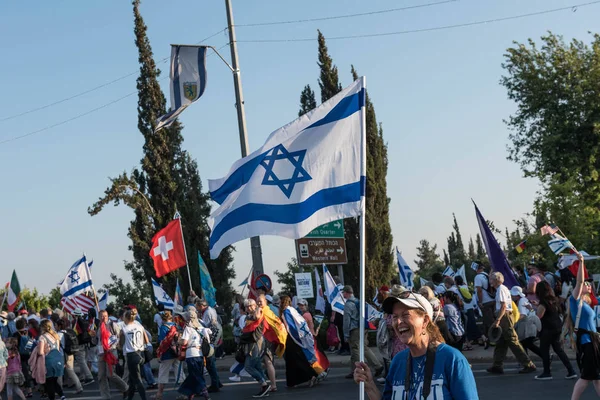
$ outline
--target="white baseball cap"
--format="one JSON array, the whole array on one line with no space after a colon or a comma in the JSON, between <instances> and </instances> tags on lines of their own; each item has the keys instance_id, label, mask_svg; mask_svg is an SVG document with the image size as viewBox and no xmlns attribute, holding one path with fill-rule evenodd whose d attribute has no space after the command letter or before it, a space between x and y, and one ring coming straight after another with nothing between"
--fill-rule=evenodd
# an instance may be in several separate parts
<instances>
[{"instance_id":1,"label":"white baseball cap","mask_svg":"<svg viewBox=\"0 0 600 400\"><path fill-rule=\"evenodd\" d=\"M433 320L433 309L431 304L426 298L419 294L408 291L404 291L398 297L390 296L383 301L383 308L384 312L388 314L392 314L394 305L398 302L402 303L405 306L412 309L419 309L423 311Z\"/></svg>"},{"instance_id":2,"label":"white baseball cap","mask_svg":"<svg viewBox=\"0 0 600 400\"><path fill-rule=\"evenodd\" d=\"M526 297L526 296L523 292L521 287L519 286L515 286L510 289L511 296L515 296Z\"/></svg>"}]
</instances>

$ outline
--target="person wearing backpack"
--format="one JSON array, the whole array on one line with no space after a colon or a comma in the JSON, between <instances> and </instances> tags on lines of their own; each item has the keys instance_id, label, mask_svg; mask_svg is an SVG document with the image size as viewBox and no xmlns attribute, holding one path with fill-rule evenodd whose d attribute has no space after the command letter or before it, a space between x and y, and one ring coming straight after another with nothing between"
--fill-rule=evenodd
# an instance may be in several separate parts
<instances>
[{"instance_id":1,"label":"person wearing backpack","mask_svg":"<svg viewBox=\"0 0 600 400\"><path fill-rule=\"evenodd\" d=\"M128 389L127 383L117 374L116 367L118 362L117 351L117 346L120 330L118 324L110 320L107 310L102 310L99 315L100 320L96 334L98 342L98 376L100 395L102 399L108 400L111 398L109 382L116 386L117 390L125 396Z\"/></svg>"},{"instance_id":2,"label":"person wearing backpack","mask_svg":"<svg viewBox=\"0 0 600 400\"><path fill-rule=\"evenodd\" d=\"M482 339L484 340L486 350L489 346L489 341L487 335L494 321L494 315L496 303L495 298L495 294L493 288L490 284L490 280L488 275L481 264L478 264L477 270L477 274L474 281L474 285L476 289L478 302L478 306L482 313L483 317L483 332Z\"/></svg>"},{"instance_id":3,"label":"person wearing backpack","mask_svg":"<svg viewBox=\"0 0 600 400\"><path fill-rule=\"evenodd\" d=\"M477 325L475 315L475 309L477 308L477 304L476 300L463 280L462 276L455 276L455 282L458 288L458 292L463 302L463 311L466 318L466 337L465 344L463 348L464 351L472 350L472 344L480 340L482 337L481 333Z\"/></svg>"},{"instance_id":4,"label":"person wearing backpack","mask_svg":"<svg viewBox=\"0 0 600 400\"><path fill-rule=\"evenodd\" d=\"M68 322L62 319L57 321L55 325L58 331L59 336L61 336L61 347L63 351L65 359L65 373L67 380L69 380L72 385L68 387L74 387L77 395L83 392L83 388L79 379L74 370L74 352L78 346L76 333L72 329L68 327ZM60 381L61 386L66 387L65 382Z\"/></svg>"},{"instance_id":5,"label":"person wearing backpack","mask_svg":"<svg viewBox=\"0 0 600 400\"><path fill-rule=\"evenodd\" d=\"M78 367L81 375L83 379L81 383L85 386L94 383L93 376L87 364L86 346L90 344L92 339L89 333L89 323L83 318L84 312L79 308L75 308L72 313L74 317L73 329L77 332L78 345L76 349L73 353L75 363Z\"/></svg>"},{"instance_id":6,"label":"person wearing backpack","mask_svg":"<svg viewBox=\"0 0 600 400\"><path fill-rule=\"evenodd\" d=\"M33 397L33 382L30 369L28 362L33 348L35 344L34 340L29 336L27 320L23 318L16 319L16 326L17 332L12 336L18 339L18 343L20 359L21 360L22 372L25 378L24 386L26 389L26 397L29 398Z\"/></svg>"}]
</instances>

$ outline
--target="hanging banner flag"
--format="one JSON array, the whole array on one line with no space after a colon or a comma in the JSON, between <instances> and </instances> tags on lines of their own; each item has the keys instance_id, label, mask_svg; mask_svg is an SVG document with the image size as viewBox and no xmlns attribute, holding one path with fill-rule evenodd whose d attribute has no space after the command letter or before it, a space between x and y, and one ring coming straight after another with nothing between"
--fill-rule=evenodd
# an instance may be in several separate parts
<instances>
[{"instance_id":1,"label":"hanging banner flag","mask_svg":"<svg viewBox=\"0 0 600 400\"><path fill-rule=\"evenodd\" d=\"M226 176L216 180L209 180L210 196L220 206L214 210L207 221L211 229L210 240L210 258L217 258L224 247L253 236L274 235L298 240L308 234L317 226L344 218L356 217L360 215L364 201L365 177L362 146L366 141L361 122L364 118L365 90L362 79L358 79L348 87L318 107L272 133L263 146L251 154L235 162ZM329 253L340 249L323 249Z\"/></svg>"},{"instance_id":2,"label":"hanging banner flag","mask_svg":"<svg viewBox=\"0 0 600 400\"><path fill-rule=\"evenodd\" d=\"M206 65L206 55L207 47L194 45L171 45L170 83L170 111L157 119L156 124L155 132L173 123L180 114L190 105L201 97L205 91L207 78Z\"/></svg>"},{"instance_id":3,"label":"hanging banner flag","mask_svg":"<svg viewBox=\"0 0 600 400\"><path fill-rule=\"evenodd\" d=\"M314 293L312 281L312 277L310 273L295 273L296 292L298 298L306 299L314 297Z\"/></svg>"},{"instance_id":4,"label":"hanging banner flag","mask_svg":"<svg viewBox=\"0 0 600 400\"><path fill-rule=\"evenodd\" d=\"M213 285L211 277L207 267L203 260L199 251L198 252L198 259L200 271L200 277L203 294L204 299L207 301L210 307L216 307L216 290Z\"/></svg>"},{"instance_id":5,"label":"hanging banner flag","mask_svg":"<svg viewBox=\"0 0 600 400\"><path fill-rule=\"evenodd\" d=\"M503 274L504 278L504 285L511 288L515 286L520 286L501 247L488 226L486 221L479 210L476 204L473 202L481 234L492 269Z\"/></svg>"},{"instance_id":6,"label":"hanging banner flag","mask_svg":"<svg viewBox=\"0 0 600 400\"><path fill-rule=\"evenodd\" d=\"M414 274L412 270L407 263L403 258L397 247L396 248L397 263L398 267L400 280L401 285L410 290L415 286L413 280L414 278Z\"/></svg>"},{"instance_id":7,"label":"hanging banner flag","mask_svg":"<svg viewBox=\"0 0 600 400\"><path fill-rule=\"evenodd\" d=\"M20 295L21 289L19 281L16 274L16 270L13 270L13 272L8 290L7 304L9 312L13 311L20 299Z\"/></svg>"},{"instance_id":8,"label":"hanging banner flag","mask_svg":"<svg viewBox=\"0 0 600 400\"><path fill-rule=\"evenodd\" d=\"M325 288L325 293L333 311L343 314L344 312L345 299L342 295L341 290L335 283L333 278L325 265L323 265L323 272Z\"/></svg>"},{"instance_id":9,"label":"hanging banner flag","mask_svg":"<svg viewBox=\"0 0 600 400\"><path fill-rule=\"evenodd\" d=\"M69 298L78 294L84 294L93 291L91 273L87 264L86 257L84 256L74 263L70 268L66 276L60 285L60 291L63 297ZM16 278L16 274L12 276Z\"/></svg>"},{"instance_id":10,"label":"hanging banner flag","mask_svg":"<svg viewBox=\"0 0 600 400\"><path fill-rule=\"evenodd\" d=\"M181 290L178 278L177 279L176 284L176 288L174 297L173 301L174 300L175 305L178 305L182 307L184 306L184 299Z\"/></svg>"},{"instance_id":11,"label":"hanging banner flag","mask_svg":"<svg viewBox=\"0 0 600 400\"><path fill-rule=\"evenodd\" d=\"M455 276L455 272L451 266L447 266L445 270L444 270L442 275L445 276L453 277Z\"/></svg>"},{"instance_id":12,"label":"hanging banner flag","mask_svg":"<svg viewBox=\"0 0 600 400\"><path fill-rule=\"evenodd\" d=\"M171 298L157 281L152 278L153 291L156 303L163 305L165 309L174 309L175 304Z\"/></svg>"},{"instance_id":13,"label":"hanging banner flag","mask_svg":"<svg viewBox=\"0 0 600 400\"><path fill-rule=\"evenodd\" d=\"M317 288L317 293L315 309L319 311L323 314L325 314L325 310L326 306L325 300L323 296L323 291L320 278L317 267L316 266L314 270L315 276L315 280Z\"/></svg>"},{"instance_id":14,"label":"hanging banner flag","mask_svg":"<svg viewBox=\"0 0 600 400\"><path fill-rule=\"evenodd\" d=\"M149 254L153 260L156 276L159 278L186 265L185 249L183 243L181 227L181 220L178 218L171 221L167 226L156 233L152 240L152 246Z\"/></svg>"}]
</instances>

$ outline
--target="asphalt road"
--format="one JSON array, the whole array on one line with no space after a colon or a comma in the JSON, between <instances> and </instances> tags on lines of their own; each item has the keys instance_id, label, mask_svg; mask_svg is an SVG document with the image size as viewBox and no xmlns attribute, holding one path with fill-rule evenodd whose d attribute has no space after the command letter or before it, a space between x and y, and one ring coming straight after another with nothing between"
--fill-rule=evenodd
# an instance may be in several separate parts
<instances>
[{"instance_id":1,"label":"asphalt road","mask_svg":"<svg viewBox=\"0 0 600 400\"><path fill-rule=\"evenodd\" d=\"M530 400L545 399L569 399L575 381L567 381L563 379L567 372L560 363L554 362L553 367L554 381L537 381L533 379L536 374L521 375L517 374L517 364L509 364L505 365L505 374L500 376L486 374L485 369L490 365L484 364L473 364L473 369L475 376L480 399L487 400L495 400L519 398L526 398ZM270 394L269 398L282 399L342 400L351 399L358 399L358 386L351 381L343 378L348 372L346 368L333 368L327 380L312 388L304 387L292 389L285 388L285 376L283 371L278 370L278 392ZM250 399L259 389L257 383L249 378L244 378L242 382L233 383L228 380L229 373L223 372L220 376L225 386L220 393L211 394L212 400L239 399ZM67 390L65 394L68 399L91 400L100 400L97 382L85 387L84 393L76 396L73 391ZM164 396L164 400L174 400L178 395L174 386L169 384ZM598 399L591 384L582 399ZM122 400L121 395L116 391L112 391L113 399ZM148 390L147 396L149 400L156 394L156 390ZM139 400L139 394L134 398Z\"/></svg>"}]
</instances>

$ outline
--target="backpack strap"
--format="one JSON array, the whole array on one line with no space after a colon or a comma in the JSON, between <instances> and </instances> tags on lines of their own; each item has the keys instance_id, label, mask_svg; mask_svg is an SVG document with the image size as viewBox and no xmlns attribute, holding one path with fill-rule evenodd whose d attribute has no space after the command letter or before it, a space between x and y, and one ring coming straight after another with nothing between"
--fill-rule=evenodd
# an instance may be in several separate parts
<instances>
[{"instance_id":1,"label":"backpack strap","mask_svg":"<svg viewBox=\"0 0 600 400\"><path fill-rule=\"evenodd\" d=\"M426 355L425 367L424 371L423 392L422 390L423 399L427 399L431 391L431 385L433 374L435 360L438 344L430 343L427 350ZM406 396L406 400L409 400L410 384L412 372L412 357L409 351L407 363L405 383L404 382Z\"/></svg>"}]
</instances>

